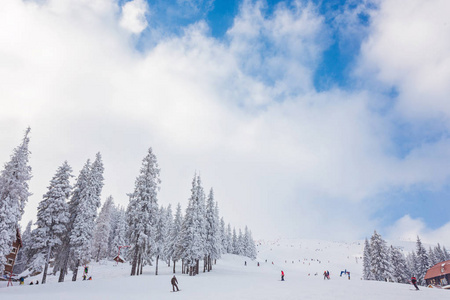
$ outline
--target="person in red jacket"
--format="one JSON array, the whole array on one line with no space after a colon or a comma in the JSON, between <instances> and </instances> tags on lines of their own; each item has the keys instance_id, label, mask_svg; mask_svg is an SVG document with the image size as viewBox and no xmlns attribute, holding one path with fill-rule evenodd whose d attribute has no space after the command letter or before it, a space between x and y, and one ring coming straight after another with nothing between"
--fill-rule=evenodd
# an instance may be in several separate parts
<instances>
[{"instance_id":1,"label":"person in red jacket","mask_svg":"<svg viewBox=\"0 0 450 300\"><path fill-rule=\"evenodd\" d=\"M284 271L281 271L281 281L284 281Z\"/></svg>"},{"instance_id":2,"label":"person in red jacket","mask_svg":"<svg viewBox=\"0 0 450 300\"><path fill-rule=\"evenodd\" d=\"M419 289L417 285L417 281L416 277L413 276L411 279L411 283L415 286L416 290L420 290Z\"/></svg>"}]
</instances>

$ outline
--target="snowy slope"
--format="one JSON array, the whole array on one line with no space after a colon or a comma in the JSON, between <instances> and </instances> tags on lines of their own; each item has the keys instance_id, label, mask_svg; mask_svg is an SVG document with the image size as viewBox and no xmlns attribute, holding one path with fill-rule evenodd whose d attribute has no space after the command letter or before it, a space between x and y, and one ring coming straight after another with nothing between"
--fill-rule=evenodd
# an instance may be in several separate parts
<instances>
[{"instance_id":1,"label":"snowy slope","mask_svg":"<svg viewBox=\"0 0 450 300\"><path fill-rule=\"evenodd\" d=\"M410 285L368 281L361 281L361 260L357 258L362 255L362 244L304 240L279 240L274 242L258 242L258 259L254 261L233 255L225 255L214 267L212 272L194 277L177 274L181 292L172 293L170 284L171 268L160 265L160 275L154 276L154 268L146 267L142 276L134 277L129 276L130 269L128 265L113 266L116 263L90 264L89 274L93 276L93 281L84 281L56 283L57 279L51 276L48 285L17 286L5 288L6 282L1 282L0 299L31 299L35 300L60 299L108 299L112 300L127 299L209 299L219 300L232 299L392 299L413 299L450 298L450 291L425 288L415 292ZM340 271L345 269L351 271L351 280L344 276L339 276ZM331 276L331 280L323 280L322 272L329 269ZM285 282L280 281L280 271L285 271ZM38 276L32 280L40 280L42 276ZM243 266L246 260L248 266ZM260 266L256 266L259 260Z\"/></svg>"}]
</instances>

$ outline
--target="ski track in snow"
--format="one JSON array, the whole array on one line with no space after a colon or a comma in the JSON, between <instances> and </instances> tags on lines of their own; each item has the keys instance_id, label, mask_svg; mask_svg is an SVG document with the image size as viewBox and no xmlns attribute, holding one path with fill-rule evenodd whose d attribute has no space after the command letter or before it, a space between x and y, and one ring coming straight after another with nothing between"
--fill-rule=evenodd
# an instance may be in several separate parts
<instances>
[{"instance_id":1,"label":"ski track in snow","mask_svg":"<svg viewBox=\"0 0 450 300\"><path fill-rule=\"evenodd\" d=\"M363 243L348 243L306 240L292 240L285 239L272 242L263 242L257 247L258 259L254 261L234 255L224 255L210 273L202 273L194 277L180 274L177 270L180 292L171 293L172 289L170 282L172 275L172 268L160 262L159 275L154 276L154 267L146 266L141 276L129 276L131 267L126 264L116 266L114 262L93 263L89 265L89 275L93 277L93 281L82 281L81 276L83 271L80 267L78 281L72 282L70 272L66 277L66 283L57 283L57 276L48 276L48 284L28 286L29 281L41 280L41 275L25 279L25 286L20 286L15 281L13 287L6 288L6 282L0 282L0 299L31 299L35 300L62 299L66 300L93 299L117 300L132 299L210 299L218 300L233 299L360 299L406 299L450 299L450 291L422 287L419 292L412 290L412 285L361 280L362 260ZM346 276L339 277L340 272L346 269L351 272L351 280ZM323 273L327 269L330 273L331 280L323 280ZM281 270L285 271L285 282L281 281ZM260 267L256 266L259 260ZM243 265L247 260L247 266Z\"/></svg>"}]
</instances>

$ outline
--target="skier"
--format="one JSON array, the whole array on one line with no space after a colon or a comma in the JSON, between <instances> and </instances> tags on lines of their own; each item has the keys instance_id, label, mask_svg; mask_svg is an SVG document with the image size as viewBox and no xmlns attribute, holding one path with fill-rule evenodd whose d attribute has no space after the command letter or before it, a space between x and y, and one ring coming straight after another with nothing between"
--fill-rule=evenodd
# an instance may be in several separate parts
<instances>
[{"instance_id":1,"label":"skier","mask_svg":"<svg viewBox=\"0 0 450 300\"><path fill-rule=\"evenodd\" d=\"M19 282L20 280L20 285L24 285L24 277L20 277Z\"/></svg>"},{"instance_id":2,"label":"skier","mask_svg":"<svg viewBox=\"0 0 450 300\"><path fill-rule=\"evenodd\" d=\"M173 292L175 292L175 286L178 292L179 290L179 289L177 285L178 282L175 276L176 275L174 275L171 280L171 283L173 288Z\"/></svg>"},{"instance_id":3,"label":"skier","mask_svg":"<svg viewBox=\"0 0 450 300\"><path fill-rule=\"evenodd\" d=\"M246 260L244 265L247 266L247 263Z\"/></svg>"},{"instance_id":4,"label":"skier","mask_svg":"<svg viewBox=\"0 0 450 300\"><path fill-rule=\"evenodd\" d=\"M281 271L281 281L284 281L284 271Z\"/></svg>"},{"instance_id":5,"label":"skier","mask_svg":"<svg viewBox=\"0 0 450 300\"><path fill-rule=\"evenodd\" d=\"M324 271L323 276L324 274L324 280L327 279L327 271Z\"/></svg>"},{"instance_id":6,"label":"skier","mask_svg":"<svg viewBox=\"0 0 450 300\"><path fill-rule=\"evenodd\" d=\"M417 285L417 280L415 276L414 275L411 279L411 283L415 286L416 290L420 290L419 289Z\"/></svg>"}]
</instances>

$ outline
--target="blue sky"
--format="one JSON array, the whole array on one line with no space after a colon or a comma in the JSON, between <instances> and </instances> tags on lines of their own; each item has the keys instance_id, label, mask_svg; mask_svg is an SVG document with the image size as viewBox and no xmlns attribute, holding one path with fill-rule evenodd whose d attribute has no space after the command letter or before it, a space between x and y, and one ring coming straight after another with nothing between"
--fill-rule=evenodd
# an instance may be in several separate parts
<instances>
[{"instance_id":1,"label":"blue sky","mask_svg":"<svg viewBox=\"0 0 450 300\"><path fill-rule=\"evenodd\" d=\"M429 242L450 237L449 203L450 189L450 86L450 47L448 43L450 3L437 0L286 1L184 0L124 0L62 1L6 0L0 4L0 69L0 80L5 83L0 105L0 143L7 146L0 149L0 161L6 161L26 126L32 126L33 177L32 194L23 222L31 219L49 180L60 163L67 159L77 173L88 158L100 150L105 157L106 172L105 197L111 193L119 204L126 206L140 162L148 147L153 147L162 168L161 205L184 203L188 197L190 180L196 170L201 172L206 189L213 186L225 219L238 227L250 226L256 237L272 236L363 238L375 229L393 239L414 239L418 233ZM335 227L333 233L321 222L324 218Z\"/></svg>"}]
</instances>

